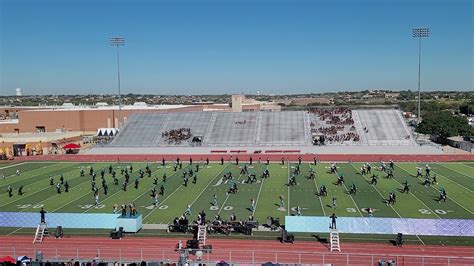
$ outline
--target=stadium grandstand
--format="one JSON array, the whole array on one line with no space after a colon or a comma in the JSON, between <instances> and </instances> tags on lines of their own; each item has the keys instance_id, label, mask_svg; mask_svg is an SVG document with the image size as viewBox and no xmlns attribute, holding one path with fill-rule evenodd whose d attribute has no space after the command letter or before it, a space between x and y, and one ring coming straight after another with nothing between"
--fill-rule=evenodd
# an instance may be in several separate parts
<instances>
[{"instance_id":1,"label":"stadium grandstand","mask_svg":"<svg viewBox=\"0 0 474 266\"><path fill-rule=\"evenodd\" d=\"M111 143L110 147L157 147L180 146L224 147L229 146L269 147L274 146L308 146L321 145L338 146L342 145L405 146L417 146L399 111L395 109L370 109L352 110L348 108L325 108L306 111L262 112L244 112L240 113L220 112L192 112L163 114L159 113L149 113L135 114L129 117L123 128ZM185 135L178 133L185 130L189 133Z\"/></svg>"}]
</instances>

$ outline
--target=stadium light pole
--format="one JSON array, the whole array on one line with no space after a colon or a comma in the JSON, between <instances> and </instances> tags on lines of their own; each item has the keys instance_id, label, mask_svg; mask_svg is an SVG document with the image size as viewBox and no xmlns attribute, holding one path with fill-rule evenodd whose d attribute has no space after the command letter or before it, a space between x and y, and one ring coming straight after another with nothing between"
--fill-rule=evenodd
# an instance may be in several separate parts
<instances>
[{"instance_id":1,"label":"stadium light pole","mask_svg":"<svg viewBox=\"0 0 474 266\"><path fill-rule=\"evenodd\" d=\"M120 130L121 126L121 95L120 76L120 62L119 51L119 47L125 45L125 38L123 37L111 37L110 39L110 43L112 46L116 46L117 62L117 70L118 90L119 101L118 120L118 127Z\"/></svg>"},{"instance_id":2,"label":"stadium light pole","mask_svg":"<svg viewBox=\"0 0 474 266\"><path fill-rule=\"evenodd\" d=\"M422 38L424 38L429 37L430 33L430 28L424 27L422 28L416 28L412 29L412 37L414 38L418 38L419 40L418 67L418 125L421 121L421 42Z\"/></svg>"}]
</instances>

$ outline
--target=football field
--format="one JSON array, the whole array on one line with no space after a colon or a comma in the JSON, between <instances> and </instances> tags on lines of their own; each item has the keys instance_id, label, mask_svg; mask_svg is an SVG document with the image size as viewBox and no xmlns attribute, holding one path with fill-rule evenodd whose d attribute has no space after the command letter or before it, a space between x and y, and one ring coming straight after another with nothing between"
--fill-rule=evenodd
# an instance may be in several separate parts
<instances>
[{"instance_id":1,"label":"football field","mask_svg":"<svg viewBox=\"0 0 474 266\"><path fill-rule=\"evenodd\" d=\"M37 162L25 162L16 164L0 165L0 176L5 176L0 182L0 212L38 212L42 206L49 212L86 213L112 213L113 205L127 204L133 202L143 217L145 224L170 224L174 218L182 215L188 205L191 205L192 213L191 219L195 219L199 211L204 210L210 220L218 214L225 220L234 212L238 219L246 220L252 213L251 204L252 198L256 202L254 215L257 220L264 223L267 216L278 217L284 222L284 215L296 215L296 206L300 207L303 216L328 216L335 212L338 216L349 216L358 217L367 216L367 208L374 208L374 217L433 218L451 218L474 219L474 162L442 163L429 163L432 173L437 175L438 185L424 186L422 178L416 178L416 167L425 167L426 163L395 163L394 179L387 179L386 174L379 169L379 163L372 163L372 172L378 175L378 184L374 186L370 185L370 175L363 176L358 173L362 163L338 163L338 174L345 174L345 184L339 186L335 184L337 176L329 173L329 163L311 164L301 163L301 174L296 177L297 185L287 186L288 180L298 163L272 163L268 165L254 162L253 165L229 163L204 165L201 161L195 184L191 178L185 187L183 183L183 171L196 170L197 161L192 165L184 162L183 167L175 172L172 162L163 167L160 162L148 162L152 173L150 178L146 175L140 179L139 169L145 169L147 163L113 163L112 167L117 173L119 184L114 186L112 176L108 173L109 163ZM165 188L164 195L160 195L158 205L154 208L151 193L155 176L158 180L157 192L162 184ZM91 184L90 167L96 170L100 204L96 206ZM122 190L123 176L120 169L133 165L133 171L126 191ZM231 171L234 182L238 184L238 192L234 194L226 194L230 186L229 180L223 180L223 174ZM240 169L245 166L257 176L257 183L246 184L247 175L240 175ZM70 186L69 192L57 193L56 187L61 173ZM105 169L105 179L108 185L108 194L104 195L101 185L100 170ZM397 194L397 202L393 205L386 205L385 200L391 191ZM447 202L438 202L440 187L447 191ZM328 189L328 196L320 197L316 194L322 184ZM401 193L402 183L407 181L410 186L410 194ZM349 195L348 190L353 183L357 188L357 195ZM260 177L263 171L268 168L271 177L264 179ZM316 179L309 179L309 172L311 168L316 172ZM23 185L24 195L17 195L17 189ZM332 196L337 198L337 207L332 207ZM13 196L9 197L7 190L10 185L13 190ZM211 205L214 193L217 198L217 205ZM136 179L140 180L138 189L133 188ZM84 168L85 176L80 176L80 167ZM50 185L49 177L54 177L54 186ZM284 207L280 208L280 195L283 199ZM165 183L161 178L164 174L168 175ZM20 175L16 175L16 170L20 170Z\"/></svg>"}]
</instances>

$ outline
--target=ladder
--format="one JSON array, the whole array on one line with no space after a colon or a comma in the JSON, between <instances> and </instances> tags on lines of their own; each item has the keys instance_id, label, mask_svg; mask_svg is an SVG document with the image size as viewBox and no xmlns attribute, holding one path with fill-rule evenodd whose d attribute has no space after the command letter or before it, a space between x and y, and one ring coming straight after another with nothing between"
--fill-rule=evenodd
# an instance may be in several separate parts
<instances>
[{"instance_id":1,"label":"ladder","mask_svg":"<svg viewBox=\"0 0 474 266\"><path fill-rule=\"evenodd\" d=\"M49 235L48 229L46 223L42 223L38 224L35 235L33 242L33 244L38 243L42 243L43 240L45 236Z\"/></svg>"},{"instance_id":2,"label":"ladder","mask_svg":"<svg viewBox=\"0 0 474 266\"><path fill-rule=\"evenodd\" d=\"M207 227L204 225L199 225L198 227L198 231L197 240L198 238L200 248L202 248L205 244L206 246L206 237Z\"/></svg>"},{"instance_id":3,"label":"ladder","mask_svg":"<svg viewBox=\"0 0 474 266\"><path fill-rule=\"evenodd\" d=\"M337 230L330 229L330 250L331 252L336 251L341 252L339 238L339 234Z\"/></svg>"}]
</instances>

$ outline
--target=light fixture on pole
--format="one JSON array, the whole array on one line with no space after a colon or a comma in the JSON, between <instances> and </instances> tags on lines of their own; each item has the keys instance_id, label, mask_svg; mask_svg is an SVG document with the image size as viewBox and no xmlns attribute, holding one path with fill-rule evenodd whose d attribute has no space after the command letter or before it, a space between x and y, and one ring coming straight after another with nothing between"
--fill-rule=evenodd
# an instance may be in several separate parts
<instances>
[{"instance_id":1,"label":"light fixture on pole","mask_svg":"<svg viewBox=\"0 0 474 266\"><path fill-rule=\"evenodd\" d=\"M112 46L116 46L117 50L117 69L118 89L119 104L118 117L118 125L115 125L116 127L121 128L121 96L120 77L120 63L119 50L119 46L124 46L125 44L125 38L123 37L111 37L110 39L110 43Z\"/></svg>"},{"instance_id":2,"label":"light fixture on pole","mask_svg":"<svg viewBox=\"0 0 474 266\"><path fill-rule=\"evenodd\" d=\"M421 42L422 38L424 38L429 37L430 33L430 29L426 27L422 27L424 28L416 28L412 29L412 37L417 38L419 39L419 43L418 70L418 125L421 121L421 78L420 80L421 72Z\"/></svg>"}]
</instances>

